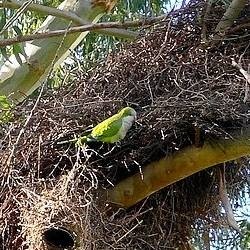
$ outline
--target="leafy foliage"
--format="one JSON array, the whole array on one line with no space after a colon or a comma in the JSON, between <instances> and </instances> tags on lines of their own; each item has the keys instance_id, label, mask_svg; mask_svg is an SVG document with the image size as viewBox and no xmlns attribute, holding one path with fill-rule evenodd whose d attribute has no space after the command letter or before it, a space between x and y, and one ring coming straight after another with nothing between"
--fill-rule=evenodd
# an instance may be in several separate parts
<instances>
[{"instance_id":1,"label":"leafy foliage","mask_svg":"<svg viewBox=\"0 0 250 250\"><path fill-rule=\"evenodd\" d=\"M32 34L42 23L45 19L47 17L40 14L35 12L28 11L23 13L17 18L13 22L8 28L3 28L11 17L12 18L18 10L4 8L0 10L0 38L4 39L9 38L16 36L21 36L27 34ZM10 55L14 54L18 62L21 63L21 59L19 53L25 56L22 43L6 47L0 48L1 53L3 57L7 60ZM36 3L43 5L57 7L64 0L54 0L56 1L48 0L40 0ZM1 62L4 59L0 57Z\"/></svg>"},{"instance_id":2,"label":"leafy foliage","mask_svg":"<svg viewBox=\"0 0 250 250\"><path fill-rule=\"evenodd\" d=\"M245 220L241 223L241 227L244 231L244 237L241 239L240 244L241 248L244 249L250 249L250 222L249 222L246 220Z\"/></svg>"},{"instance_id":3,"label":"leafy foliage","mask_svg":"<svg viewBox=\"0 0 250 250\"><path fill-rule=\"evenodd\" d=\"M128 0L126 1L119 1L112 13L104 16L101 20L105 22L114 21L135 20L141 18L145 18L153 16L157 16L166 12L167 10L167 5L171 2L168 0ZM121 39L115 37L101 36L96 33L90 33L82 42L78 47L77 50L83 65L86 68L90 68L94 65L101 59L105 58L105 56L118 46L121 41Z\"/></svg>"},{"instance_id":4,"label":"leafy foliage","mask_svg":"<svg viewBox=\"0 0 250 250\"><path fill-rule=\"evenodd\" d=\"M6 96L0 96L0 125L4 123L6 123L10 121L13 116L12 112L11 111L12 107L13 107L12 103L10 103Z\"/></svg>"}]
</instances>

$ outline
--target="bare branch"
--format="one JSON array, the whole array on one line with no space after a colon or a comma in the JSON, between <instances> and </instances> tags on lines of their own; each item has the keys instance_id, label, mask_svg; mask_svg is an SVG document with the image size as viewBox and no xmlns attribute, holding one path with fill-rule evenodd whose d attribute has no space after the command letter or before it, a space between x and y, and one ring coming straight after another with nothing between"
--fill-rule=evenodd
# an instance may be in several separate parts
<instances>
[{"instance_id":1,"label":"bare branch","mask_svg":"<svg viewBox=\"0 0 250 250\"><path fill-rule=\"evenodd\" d=\"M167 15L163 15L161 16L152 18L144 20L130 21L121 23L119 22L110 22L94 24L89 24L81 26L75 27L73 27L67 30L67 34L78 33L88 31L96 31L101 29L116 28L123 29L131 27L135 27L147 25L151 25L156 23L162 21L167 18ZM52 31L34 34L33 35L21 36L17 36L13 38L0 40L0 47L4 47L10 45L21 42L31 41L33 40L47 38L52 37L56 37L64 35L66 31L64 30L55 30L57 31Z\"/></svg>"},{"instance_id":2,"label":"bare branch","mask_svg":"<svg viewBox=\"0 0 250 250\"><path fill-rule=\"evenodd\" d=\"M242 66L237 63L236 63L234 59L232 59L232 65L238 69L239 69L239 70L244 77L245 77L246 81L250 84L250 75L247 71L242 68Z\"/></svg>"},{"instance_id":3,"label":"bare branch","mask_svg":"<svg viewBox=\"0 0 250 250\"><path fill-rule=\"evenodd\" d=\"M235 230L241 235L243 236L241 231L234 216L232 206L231 206L227 192L226 184L225 171L225 166L223 165L224 166L220 166L218 170L219 172L219 195L226 214L228 225L232 227Z\"/></svg>"},{"instance_id":4,"label":"bare branch","mask_svg":"<svg viewBox=\"0 0 250 250\"><path fill-rule=\"evenodd\" d=\"M29 11L33 11L37 12L46 16L50 15L53 16L67 20L72 21L74 24L79 25L87 25L88 23L80 17L73 12L71 11L62 10L55 8L41 5L33 3L30 4L25 6L25 9L22 10L22 12ZM98 33L106 35L114 36L122 38L130 39L134 39L138 34L135 32L116 29L107 29L103 30L99 29ZM12 0L10 1L6 1L0 2L0 7L12 9L17 9L22 8L22 7L25 2L26 1L18 1Z\"/></svg>"},{"instance_id":5,"label":"bare branch","mask_svg":"<svg viewBox=\"0 0 250 250\"><path fill-rule=\"evenodd\" d=\"M207 0L206 3L205 13L202 21L202 30L201 34L202 38L201 36L203 42L207 42L207 28L206 26L208 17L210 13L212 5L212 0Z\"/></svg>"},{"instance_id":6,"label":"bare branch","mask_svg":"<svg viewBox=\"0 0 250 250\"><path fill-rule=\"evenodd\" d=\"M31 3L23 10L26 11L33 11L42 14L46 16L50 15L54 16L68 20L73 21L75 24L80 25L84 25L88 24L84 20L74 13L69 11L62 10L55 8L42 5L33 3ZM22 7L25 2L26 1L18 1L13 0L9 1L4 1L0 3L0 7L12 9L18 9Z\"/></svg>"},{"instance_id":7,"label":"bare branch","mask_svg":"<svg viewBox=\"0 0 250 250\"><path fill-rule=\"evenodd\" d=\"M2 33L9 28L13 23L14 21L18 19L20 15L26 11L28 7L32 2L32 0L28 0L30 1L26 1L19 5L18 10L8 21L4 26L0 32L0 34L4 34ZM1 4L0 2L0 6L1 8Z\"/></svg>"}]
</instances>

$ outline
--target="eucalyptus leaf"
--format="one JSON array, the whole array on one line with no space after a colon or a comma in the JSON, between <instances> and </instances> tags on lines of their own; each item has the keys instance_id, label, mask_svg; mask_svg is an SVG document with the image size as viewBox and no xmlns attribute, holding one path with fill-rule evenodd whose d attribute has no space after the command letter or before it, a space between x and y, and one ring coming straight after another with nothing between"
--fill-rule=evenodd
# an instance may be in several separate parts
<instances>
[{"instance_id":1,"label":"eucalyptus leaf","mask_svg":"<svg viewBox=\"0 0 250 250\"><path fill-rule=\"evenodd\" d=\"M9 60L7 51L6 47L2 47L1 49L0 47L1 56L7 60Z\"/></svg>"},{"instance_id":2,"label":"eucalyptus leaf","mask_svg":"<svg viewBox=\"0 0 250 250\"><path fill-rule=\"evenodd\" d=\"M6 23L6 13L5 9L0 9L0 18L1 16L0 21L0 32Z\"/></svg>"},{"instance_id":3,"label":"eucalyptus leaf","mask_svg":"<svg viewBox=\"0 0 250 250\"><path fill-rule=\"evenodd\" d=\"M13 47L13 52L16 58L17 62L21 65L22 64L22 60L20 56L21 52L22 54L22 49L20 44L14 44Z\"/></svg>"},{"instance_id":4,"label":"eucalyptus leaf","mask_svg":"<svg viewBox=\"0 0 250 250\"><path fill-rule=\"evenodd\" d=\"M10 121L13 116L13 112L12 114L11 110L13 106L11 102L10 102L6 96L2 95L0 97L0 125L4 123L6 123Z\"/></svg>"},{"instance_id":5,"label":"eucalyptus leaf","mask_svg":"<svg viewBox=\"0 0 250 250\"><path fill-rule=\"evenodd\" d=\"M23 35L21 30L18 26L14 25L13 28L14 30L18 36L22 36Z\"/></svg>"}]
</instances>

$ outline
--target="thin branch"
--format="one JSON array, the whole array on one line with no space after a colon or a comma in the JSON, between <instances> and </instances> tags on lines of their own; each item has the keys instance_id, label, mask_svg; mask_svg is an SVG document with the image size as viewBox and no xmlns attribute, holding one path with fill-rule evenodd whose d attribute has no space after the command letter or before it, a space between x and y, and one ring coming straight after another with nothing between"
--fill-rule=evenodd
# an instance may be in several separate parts
<instances>
[{"instance_id":1,"label":"thin branch","mask_svg":"<svg viewBox=\"0 0 250 250\"><path fill-rule=\"evenodd\" d=\"M79 16L72 12L51 7L40 5L38 4L32 3L28 5L27 5L23 11L32 11L37 12L46 16L50 15L70 21L71 21L77 25L87 25L88 23L81 18ZM133 39L138 35L136 32L120 30L118 29L107 29L103 30L99 29L98 33L106 35L114 36L127 39ZM26 1L18 1L12 0L10 1L6 1L0 2L0 8L18 9L22 7L25 2Z\"/></svg>"},{"instance_id":2,"label":"thin branch","mask_svg":"<svg viewBox=\"0 0 250 250\"><path fill-rule=\"evenodd\" d=\"M45 86L53 71L53 68L56 62L58 52L63 44L65 38L67 34L68 27L57 50L57 51L50 66L50 68L46 78L44 80L41 85L41 90L40 88L39 94L34 105L31 110L22 128L19 133L15 142L12 147L11 152L7 160L6 168L8 168L7 173L8 173L7 178L8 179L7 183L9 183L9 181L11 170L11 162L12 162L16 147L21 139L22 136L25 132L27 125L28 127L29 122L32 117L34 112L38 105L43 93Z\"/></svg>"},{"instance_id":3,"label":"thin branch","mask_svg":"<svg viewBox=\"0 0 250 250\"><path fill-rule=\"evenodd\" d=\"M62 10L55 8L33 3L30 3L25 9L25 11L33 11L44 15L47 16L49 15L54 16L68 20L73 22L78 25L85 25L87 24L86 21L85 21L77 15L75 13L64 10ZM22 7L25 2L26 1L18 1L13 0L9 1L4 1L0 3L0 8L18 9L21 7Z\"/></svg>"},{"instance_id":4,"label":"thin branch","mask_svg":"<svg viewBox=\"0 0 250 250\"><path fill-rule=\"evenodd\" d=\"M7 30L13 23L13 22L19 18L19 16L25 12L30 4L31 4L33 0L29 0L31 1L26 1L21 4L20 5L18 8L17 12L12 16L4 26L0 32L0 35L4 33L3 32ZM0 2L0 6L1 8L1 4ZM5 0L4 2L6 2Z\"/></svg>"},{"instance_id":5,"label":"thin branch","mask_svg":"<svg viewBox=\"0 0 250 250\"><path fill-rule=\"evenodd\" d=\"M68 29L67 32L69 34L88 31L96 31L101 29L114 28L120 28L125 29L125 28L142 26L147 25L151 25L156 23L162 21L167 18L167 15L163 15L161 16L160 16L148 19L134 21L130 21L121 23L119 22L109 22L94 24L89 24ZM14 38L0 40L0 47L3 47L17 43L35 40L38 39L48 38L52 37L61 36L65 34L66 30L55 30L57 31L52 31L34 34L32 35L20 36L12 37Z\"/></svg>"},{"instance_id":6,"label":"thin branch","mask_svg":"<svg viewBox=\"0 0 250 250\"><path fill-rule=\"evenodd\" d=\"M207 28L206 26L208 17L210 13L213 1L211 0L207 0L206 3L205 13L202 21L202 29L201 34L202 38L201 36L203 42L207 42Z\"/></svg>"},{"instance_id":7,"label":"thin branch","mask_svg":"<svg viewBox=\"0 0 250 250\"><path fill-rule=\"evenodd\" d=\"M237 63L236 63L234 59L232 59L232 65L238 69L239 69L239 70L244 77L245 77L246 81L250 84L250 75L247 71L242 68L242 66Z\"/></svg>"},{"instance_id":8,"label":"thin branch","mask_svg":"<svg viewBox=\"0 0 250 250\"><path fill-rule=\"evenodd\" d=\"M225 171L225 164L224 164L218 168L219 173L219 195L226 214L226 216L229 226L230 226L235 230L242 236L243 236L241 231L235 219L233 212L232 206L231 206L227 192L226 184Z\"/></svg>"}]
</instances>

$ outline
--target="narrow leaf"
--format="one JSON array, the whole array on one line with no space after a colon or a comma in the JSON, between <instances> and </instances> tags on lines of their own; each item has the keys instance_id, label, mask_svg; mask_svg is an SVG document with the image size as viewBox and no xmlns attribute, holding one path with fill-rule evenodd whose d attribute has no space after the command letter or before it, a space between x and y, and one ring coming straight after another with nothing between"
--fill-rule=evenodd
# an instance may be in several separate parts
<instances>
[{"instance_id":1,"label":"narrow leaf","mask_svg":"<svg viewBox=\"0 0 250 250\"><path fill-rule=\"evenodd\" d=\"M22 50L20 44L14 44L13 47L13 52L16 58L17 62L21 65L22 65L22 60L19 54L21 54Z\"/></svg>"},{"instance_id":2,"label":"narrow leaf","mask_svg":"<svg viewBox=\"0 0 250 250\"><path fill-rule=\"evenodd\" d=\"M14 31L15 31L18 36L23 36L22 32L18 26L13 26Z\"/></svg>"}]
</instances>

